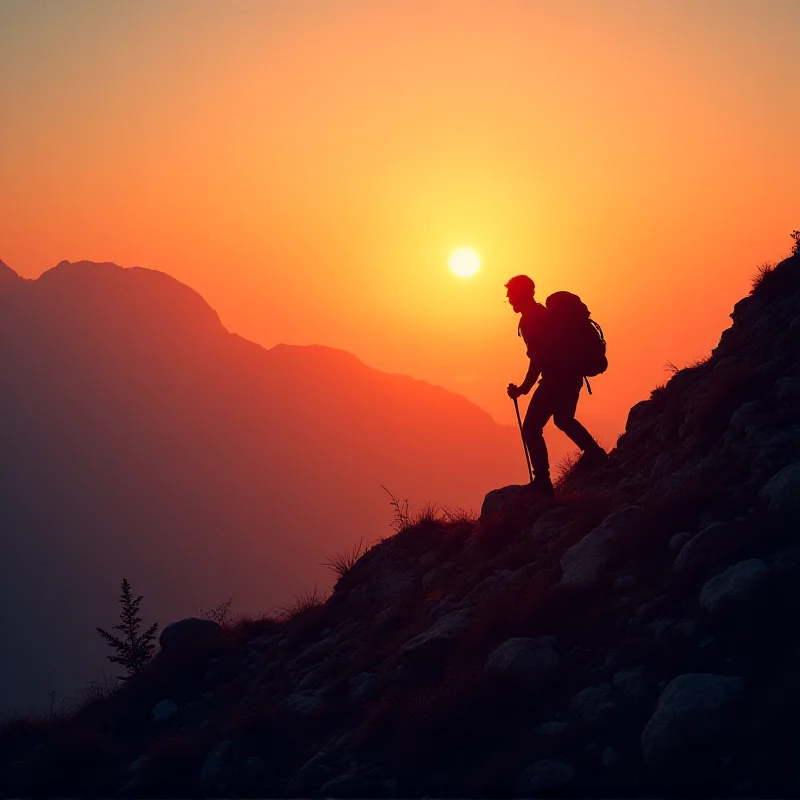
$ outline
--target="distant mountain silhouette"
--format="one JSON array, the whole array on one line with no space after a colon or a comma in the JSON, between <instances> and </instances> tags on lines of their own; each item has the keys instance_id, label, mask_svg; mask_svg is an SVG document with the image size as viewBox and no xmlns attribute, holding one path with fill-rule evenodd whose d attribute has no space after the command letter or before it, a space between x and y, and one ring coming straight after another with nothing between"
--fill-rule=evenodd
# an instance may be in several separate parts
<instances>
[{"instance_id":1,"label":"distant mountain silhouette","mask_svg":"<svg viewBox=\"0 0 800 800\"><path fill-rule=\"evenodd\" d=\"M0 264L0 370L4 378L0 402L0 602L5 610L0 632L6 654L0 667L0 712L46 702L50 689L66 690L108 665L94 626L113 624L119 581L124 574L145 598L141 609L149 620L196 614L236 594L232 611L267 611L332 578L320 564L323 558L359 541L390 534L391 509L382 484L414 506L430 499L448 506L477 508L487 488L521 478L524 467L517 430L496 424L489 415L460 396L419 380L372 370L351 354L325 347L280 345L268 350L227 331L199 294L162 272L103 263L63 261L36 280L24 280Z\"/></svg>"}]
</instances>

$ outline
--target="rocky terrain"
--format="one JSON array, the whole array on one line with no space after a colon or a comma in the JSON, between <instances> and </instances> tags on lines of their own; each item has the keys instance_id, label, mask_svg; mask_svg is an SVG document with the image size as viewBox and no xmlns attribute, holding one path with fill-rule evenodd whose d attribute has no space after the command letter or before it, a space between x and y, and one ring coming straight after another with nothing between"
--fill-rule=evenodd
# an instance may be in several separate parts
<instances>
[{"instance_id":1,"label":"rocky terrain","mask_svg":"<svg viewBox=\"0 0 800 800\"><path fill-rule=\"evenodd\" d=\"M66 718L14 721L0 732L0 767L6 794L103 796L520 797L555 796L796 796L800 790L796 722L800 706L798 614L800 607L800 254L761 275L752 293L733 308L732 322L708 360L677 371L668 383L630 410L627 426L606 467L588 475L572 473L561 480L555 502L538 501L522 486L489 491L479 520L429 509L409 519L398 508L397 533L370 549L342 575L328 601L300 603L281 618L243 621L223 629L207 621L184 621L164 630L161 651L141 674Z\"/></svg>"}]
</instances>

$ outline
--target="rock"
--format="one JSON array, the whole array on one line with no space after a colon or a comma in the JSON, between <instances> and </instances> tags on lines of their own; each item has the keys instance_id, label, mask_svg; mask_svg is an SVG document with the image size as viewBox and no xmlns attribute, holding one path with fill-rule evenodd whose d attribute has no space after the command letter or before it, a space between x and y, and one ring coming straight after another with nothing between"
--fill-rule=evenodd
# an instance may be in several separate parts
<instances>
[{"instance_id":1,"label":"rock","mask_svg":"<svg viewBox=\"0 0 800 800\"><path fill-rule=\"evenodd\" d=\"M509 520L525 506L526 500L530 499L531 491L527 485L510 485L505 487L492 490L486 494L482 504L479 518L481 526L496 524Z\"/></svg>"},{"instance_id":2,"label":"rock","mask_svg":"<svg viewBox=\"0 0 800 800\"><path fill-rule=\"evenodd\" d=\"M374 795L374 787L365 775L358 774L346 774L333 777L321 786L319 790L319 795L325 798L359 798Z\"/></svg>"},{"instance_id":3,"label":"rock","mask_svg":"<svg viewBox=\"0 0 800 800\"><path fill-rule=\"evenodd\" d=\"M642 705L648 701L653 693L654 685L648 677L648 669L642 665L619 670L612 678L612 685L622 696L636 706Z\"/></svg>"},{"instance_id":4,"label":"rock","mask_svg":"<svg viewBox=\"0 0 800 800\"><path fill-rule=\"evenodd\" d=\"M617 712L617 704L612 701L612 688L610 683L604 683L597 686L587 687L576 694L569 701L570 715L579 723L587 729L594 729L606 726L613 720Z\"/></svg>"},{"instance_id":5,"label":"rock","mask_svg":"<svg viewBox=\"0 0 800 800\"><path fill-rule=\"evenodd\" d=\"M750 559L733 565L704 584L701 590L699 600L700 607L712 617L717 616L726 611L740 607L751 599L759 588L763 585L769 574L769 569L764 561L758 559Z\"/></svg>"},{"instance_id":6,"label":"rock","mask_svg":"<svg viewBox=\"0 0 800 800\"><path fill-rule=\"evenodd\" d=\"M362 702L368 699L372 694L377 684L377 674L368 672L364 672L352 678L349 683L349 691L351 700Z\"/></svg>"},{"instance_id":7,"label":"rock","mask_svg":"<svg viewBox=\"0 0 800 800\"><path fill-rule=\"evenodd\" d=\"M742 520L727 522L716 522L704 528L686 543L681 549L676 558L673 567L678 570L691 570L725 566L738 557L746 545L746 527Z\"/></svg>"},{"instance_id":8,"label":"rock","mask_svg":"<svg viewBox=\"0 0 800 800\"><path fill-rule=\"evenodd\" d=\"M427 630L409 640L400 647L398 652L405 661L423 661L436 658L449 647L450 643L467 627L469 619L468 611L458 610L438 618Z\"/></svg>"},{"instance_id":9,"label":"rock","mask_svg":"<svg viewBox=\"0 0 800 800\"><path fill-rule=\"evenodd\" d=\"M533 763L526 768L519 780L517 790L517 797L537 797L562 788L568 784L576 775L576 769L572 764L566 761L550 759L545 759Z\"/></svg>"},{"instance_id":10,"label":"rock","mask_svg":"<svg viewBox=\"0 0 800 800\"><path fill-rule=\"evenodd\" d=\"M532 541L537 542L541 542L547 540L556 535L566 522L568 518L568 512L566 508L562 507L556 507L546 512L539 518L531 529L529 535Z\"/></svg>"},{"instance_id":11,"label":"rock","mask_svg":"<svg viewBox=\"0 0 800 800\"><path fill-rule=\"evenodd\" d=\"M571 727L566 722L558 720L552 720L538 724L535 730L537 735L547 738L557 738L564 735Z\"/></svg>"},{"instance_id":12,"label":"rock","mask_svg":"<svg viewBox=\"0 0 800 800\"><path fill-rule=\"evenodd\" d=\"M682 532L671 537L669 541L669 548L671 552L676 554L680 552L684 545L692 538L692 534L688 532Z\"/></svg>"},{"instance_id":13,"label":"rock","mask_svg":"<svg viewBox=\"0 0 800 800\"><path fill-rule=\"evenodd\" d=\"M288 795L293 796L307 796L314 792L331 778L333 770L330 764L331 754L327 751L321 751L302 766L288 786Z\"/></svg>"},{"instance_id":14,"label":"rock","mask_svg":"<svg viewBox=\"0 0 800 800\"><path fill-rule=\"evenodd\" d=\"M772 513L788 514L800 512L800 462L796 462L783 469L771 478L759 493L760 500L765 503L768 511Z\"/></svg>"},{"instance_id":15,"label":"rock","mask_svg":"<svg viewBox=\"0 0 800 800\"><path fill-rule=\"evenodd\" d=\"M488 675L497 677L519 685L531 690L536 690L554 678L562 667L562 659L549 637L537 639L519 637L506 640L491 653L485 665L485 671Z\"/></svg>"},{"instance_id":16,"label":"rock","mask_svg":"<svg viewBox=\"0 0 800 800\"><path fill-rule=\"evenodd\" d=\"M266 773L266 763L264 759L258 756L250 756L243 761L242 768L242 776L247 781L254 781L260 779Z\"/></svg>"},{"instance_id":17,"label":"rock","mask_svg":"<svg viewBox=\"0 0 800 800\"><path fill-rule=\"evenodd\" d=\"M603 768L611 770L618 766L621 761L622 756L620 752L616 747L608 746L603 751L601 761Z\"/></svg>"},{"instance_id":18,"label":"rock","mask_svg":"<svg viewBox=\"0 0 800 800\"><path fill-rule=\"evenodd\" d=\"M744 692L744 682L741 678L711 674L689 673L677 677L667 684L660 696L654 713L644 729L641 739L643 757L648 766L662 768L679 767L683 761L694 754L695 749L718 736L730 723L735 705Z\"/></svg>"},{"instance_id":19,"label":"rock","mask_svg":"<svg viewBox=\"0 0 800 800\"><path fill-rule=\"evenodd\" d=\"M178 715L179 711L178 705L172 699L164 699L157 703L153 708L151 714L153 720L157 723L164 723L169 721Z\"/></svg>"},{"instance_id":20,"label":"rock","mask_svg":"<svg viewBox=\"0 0 800 800\"><path fill-rule=\"evenodd\" d=\"M629 535L635 535L632 531L643 518L645 512L641 506L627 505L610 514L601 524L591 531L581 540L567 550L562 557L561 562L563 573L562 584L583 588L593 586L598 582L617 559L619 546L622 540Z\"/></svg>"},{"instance_id":21,"label":"rock","mask_svg":"<svg viewBox=\"0 0 800 800\"><path fill-rule=\"evenodd\" d=\"M216 793L225 790L233 777L234 765L236 758L236 751L234 743L229 740L222 740L207 754L202 766L199 781L200 790L206 793Z\"/></svg>"},{"instance_id":22,"label":"rock","mask_svg":"<svg viewBox=\"0 0 800 800\"><path fill-rule=\"evenodd\" d=\"M323 703L322 697L318 691L310 690L303 690L291 694L285 697L280 703L281 707L294 712L305 715L311 713L321 707Z\"/></svg>"},{"instance_id":23,"label":"rock","mask_svg":"<svg viewBox=\"0 0 800 800\"><path fill-rule=\"evenodd\" d=\"M188 618L166 625L158 640L162 651L169 653L184 651L193 652L212 649L223 643L224 633L222 627L211 620L196 618Z\"/></svg>"}]
</instances>

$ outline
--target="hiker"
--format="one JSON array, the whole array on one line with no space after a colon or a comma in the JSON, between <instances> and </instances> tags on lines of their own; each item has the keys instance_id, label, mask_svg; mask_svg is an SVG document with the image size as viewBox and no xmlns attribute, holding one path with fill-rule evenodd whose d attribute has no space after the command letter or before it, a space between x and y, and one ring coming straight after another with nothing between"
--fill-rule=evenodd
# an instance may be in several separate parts
<instances>
[{"instance_id":1,"label":"hiker","mask_svg":"<svg viewBox=\"0 0 800 800\"><path fill-rule=\"evenodd\" d=\"M585 375L598 374L591 371L578 371L582 368L569 363L569 355L559 354L557 336L553 329L553 311L536 301L534 281L526 275L519 275L512 278L505 284L508 301L515 313L521 314L518 332L525 342L530 363L525 379L519 386L510 383L506 391L512 399L528 393L541 375L539 383L530 401L522 427L522 438L527 448L534 477L531 486L535 491L552 498L554 491L550 476L548 455L542 429L552 416L555 425L584 451L576 466L580 472L603 463L608 455L574 416ZM603 356L605 362L605 343L601 336ZM568 296L581 303L573 294ZM590 319L586 308L586 320ZM599 371L606 369L604 364Z\"/></svg>"}]
</instances>

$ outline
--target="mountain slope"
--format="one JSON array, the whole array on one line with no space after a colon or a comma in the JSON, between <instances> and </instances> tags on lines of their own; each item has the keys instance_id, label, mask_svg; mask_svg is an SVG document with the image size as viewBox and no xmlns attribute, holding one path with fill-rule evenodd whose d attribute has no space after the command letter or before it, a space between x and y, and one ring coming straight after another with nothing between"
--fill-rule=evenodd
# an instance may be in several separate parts
<instances>
[{"instance_id":1,"label":"mountain slope","mask_svg":"<svg viewBox=\"0 0 800 800\"><path fill-rule=\"evenodd\" d=\"M452 506L477 507L487 487L521 472L518 434L459 396L423 382L370 369L353 356L329 348L280 345L268 351L225 330L215 313L195 291L162 273L107 264L63 262L34 281L15 279L10 269L0 285L0 367L5 381L0 403L0 479L1 505L0 602L21 612L4 618L0 635L12 645L0 671L5 704L45 703L52 687L62 693L81 684L103 666L105 653L93 627L111 625L119 581L124 574L146 599L146 613L156 619L196 613L236 594L234 610L253 612L290 601L294 594L331 583L322 558L387 530L391 512L383 485L415 505L430 499ZM47 655L53 651L71 654L57 665Z\"/></svg>"}]
</instances>

